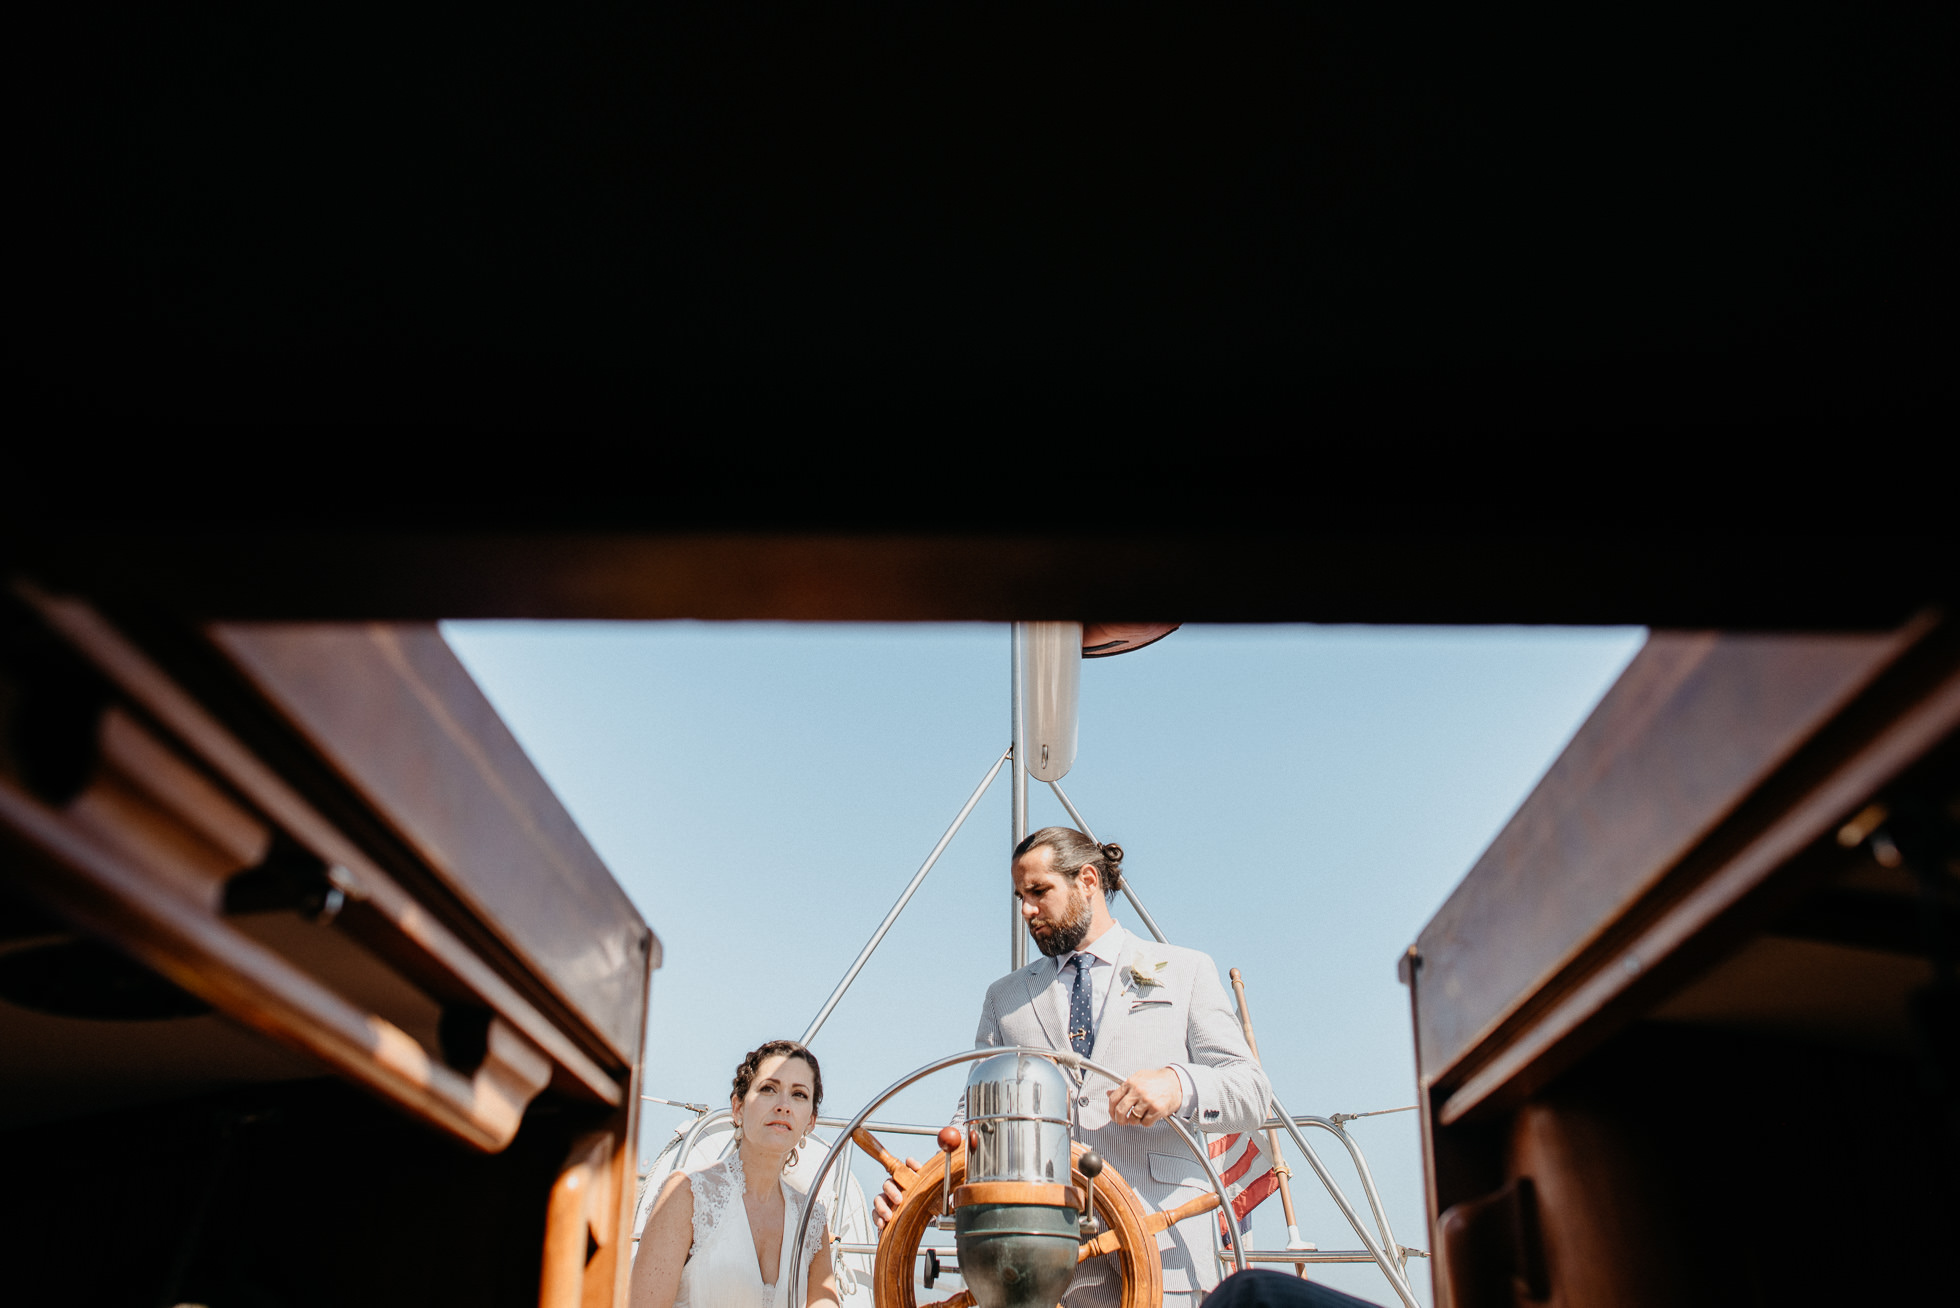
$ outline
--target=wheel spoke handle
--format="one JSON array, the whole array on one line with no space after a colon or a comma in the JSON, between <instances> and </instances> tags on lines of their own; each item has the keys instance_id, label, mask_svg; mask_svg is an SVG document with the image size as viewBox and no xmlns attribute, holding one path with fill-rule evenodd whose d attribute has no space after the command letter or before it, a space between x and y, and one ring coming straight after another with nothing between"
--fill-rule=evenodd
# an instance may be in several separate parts
<instances>
[{"instance_id":1,"label":"wheel spoke handle","mask_svg":"<svg viewBox=\"0 0 1960 1308\"><path fill-rule=\"evenodd\" d=\"M1146 1224L1151 1234L1157 1234L1182 1221L1217 1208L1220 1201L1215 1193L1207 1193L1167 1212L1157 1212L1147 1215ZM1117 1232L1112 1230L1080 1245L1078 1262L1116 1252L1120 1246Z\"/></svg>"},{"instance_id":2,"label":"wheel spoke handle","mask_svg":"<svg viewBox=\"0 0 1960 1308\"><path fill-rule=\"evenodd\" d=\"M918 1175L918 1169L908 1166L889 1151L867 1129L861 1128L852 1133L852 1140L859 1148L880 1164L897 1183L901 1191L909 1190Z\"/></svg>"}]
</instances>

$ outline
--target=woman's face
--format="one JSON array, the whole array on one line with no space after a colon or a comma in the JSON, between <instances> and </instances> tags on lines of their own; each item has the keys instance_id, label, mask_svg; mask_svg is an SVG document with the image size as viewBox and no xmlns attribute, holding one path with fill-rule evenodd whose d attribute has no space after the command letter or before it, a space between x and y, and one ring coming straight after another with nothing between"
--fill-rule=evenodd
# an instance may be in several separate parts
<instances>
[{"instance_id":1,"label":"woman's face","mask_svg":"<svg viewBox=\"0 0 1960 1308\"><path fill-rule=\"evenodd\" d=\"M740 1121L744 1138L774 1150L786 1150L799 1143L814 1121L813 1088L814 1078L808 1063L798 1056L776 1054L763 1058L744 1098L731 1097L731 1109Z\"/></svg>"}]
</instances>

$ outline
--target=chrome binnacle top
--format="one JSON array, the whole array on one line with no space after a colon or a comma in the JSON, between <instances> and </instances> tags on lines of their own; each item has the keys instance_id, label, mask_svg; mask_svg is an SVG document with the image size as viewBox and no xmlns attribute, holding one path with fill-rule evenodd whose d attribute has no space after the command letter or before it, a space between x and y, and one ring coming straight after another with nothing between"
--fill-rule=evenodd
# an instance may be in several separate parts
<instances>
[{"instance_id":1,"label":"chrome binnacle top","mask_svg":"<svg viewBox=\"0 0 1960 1308\"><path fill-rule=\"evenodd\" d=\"M1069 1106L1071 1087L1063 1073L1048 1059L1021 1053L1003 1053L975 1063L968 1076L964 1113L970 1149L966 1178L968 1182L1013 1181L1069 1185L1071 1152Z\"/></svg>"}]
</instances>

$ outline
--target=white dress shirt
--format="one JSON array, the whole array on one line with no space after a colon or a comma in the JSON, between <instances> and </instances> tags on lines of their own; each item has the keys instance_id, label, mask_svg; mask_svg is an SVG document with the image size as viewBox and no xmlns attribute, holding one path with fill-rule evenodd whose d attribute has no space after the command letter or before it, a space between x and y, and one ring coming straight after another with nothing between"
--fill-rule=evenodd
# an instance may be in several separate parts
<instances>
[{"instance_id":1,"label":"white dress shirt","mask_svg":"<svg viewBox=\"0 0 1960 1308\"><path fill-rule=\"evenodd\" d=\"M1073 984L1073 960L1079 956L1086 958L1092 992L1091 1010L1095 1017L1095 1030L1100 1032L1111 993L1115 990L1116 964L1131 935L1119 924L1113 924L1094 940L1084 943L1076 950L1056 958L1058 983L1072 992ZM1196 1108L1195 1085L1188 1071L1176 1064L1171 1064L1182 1088L1182 1099L1176 1114L1181 1118L1189 1119Z\"/></svg>"}]
</instances>

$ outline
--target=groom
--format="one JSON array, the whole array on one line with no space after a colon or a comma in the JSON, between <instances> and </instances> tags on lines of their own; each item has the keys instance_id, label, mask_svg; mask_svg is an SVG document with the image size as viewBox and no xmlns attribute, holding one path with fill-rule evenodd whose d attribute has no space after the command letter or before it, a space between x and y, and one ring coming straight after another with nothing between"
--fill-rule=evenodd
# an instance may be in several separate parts
<instances>
[{"instance_id":1,"label":"groom","mask_svg":"<svg viewBox=\"0 0 1960 1308\"><path fill-rule=\"evenodd\" d=\"M1249 1050L1211 958L1199 952L1139 939L1113 921L1107 897L1121 889L1121 848L1097 844L1073 828L1048 827L1027 836L1016 848L1011 873L1024 920L1044 957L994 983L987 992L975 1040L976 1047L1019 1045L1077 1051L1125 1079L1118 1085L1091 1075L1077 1103L1083 1141L1098 1150L1149 1207L1162 1211L1197 1197L1210 1189L1205 1170L1164 1119L1176 1116L1195 1133L1254 1131L1269 1111L1270 1085ZM1220 1278L1210 1228L1218 1219L1208 1213L1182 1222L1160 1236L1166 1308L1191 1308ZM1122 1288L1114 1255L1082 1263L1064 1298L1066 1308L1116 1308ZM890 1184L876 1203L881 1222L899 1196Z\"/></svg>"}]
</instances>

